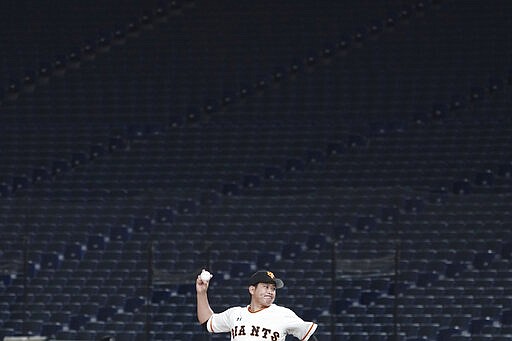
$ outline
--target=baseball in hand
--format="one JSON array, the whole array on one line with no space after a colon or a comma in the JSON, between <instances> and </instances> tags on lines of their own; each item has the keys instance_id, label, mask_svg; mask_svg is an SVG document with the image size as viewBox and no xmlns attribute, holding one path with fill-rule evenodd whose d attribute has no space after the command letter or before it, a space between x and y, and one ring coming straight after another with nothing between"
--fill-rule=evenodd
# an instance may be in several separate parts
<instances>
[{"instance_id":1,"label":"baseball in hand","mask_svg":"<svg viewBox=\"0 0 512 341\"><path fill-rule=\"evenodd\" d=\"M213 276L211 273L204 269L203 269L200 275L200 279L205 282L209 282L210 280Z\"/></svg>"}]
</instances>

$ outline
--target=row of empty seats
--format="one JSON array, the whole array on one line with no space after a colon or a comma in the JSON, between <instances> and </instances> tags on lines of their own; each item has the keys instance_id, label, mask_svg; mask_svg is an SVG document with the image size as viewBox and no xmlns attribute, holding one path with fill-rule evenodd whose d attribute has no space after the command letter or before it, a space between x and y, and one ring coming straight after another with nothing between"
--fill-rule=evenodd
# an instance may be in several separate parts
<instances>
[{"instance_id":1,"label":"row of empty seats","mask_svg":"<svg viewBox=\"0 0 512 341\"><path fill-rule=\"evenodd\" d=\"M2 183L0 265L7 267L0 280L0 335L40 334L60 340L93 340L110 334L121 340L207 340L195 318L194 275L204 266L214 273L209 296L215 311L246 302L245 278L257 269L269 268L288 283L278 294L277 303L292 307L302 318L319 322L318 339L377 340L424 340L505 339L511 337L511 277L510 190L510 99L507 75L509 44L507 2L497 2L483 8L419 0L414 6L390 8L393 4L268 4L198 3L123 45L118 46L26 95L2 108L8 128L2 139ZM34 129L21 128L27 119L35 122ZM495 25L485 30L478 24L492 21ZM337 35L348 31L348 39Z\"/></svg>"}]
</instances>

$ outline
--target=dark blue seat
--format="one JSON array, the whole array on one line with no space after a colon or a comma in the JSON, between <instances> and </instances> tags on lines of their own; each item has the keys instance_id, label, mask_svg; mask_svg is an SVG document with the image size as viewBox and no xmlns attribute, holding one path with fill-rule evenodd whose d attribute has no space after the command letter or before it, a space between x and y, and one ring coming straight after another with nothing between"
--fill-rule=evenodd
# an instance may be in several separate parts
<instances>
[{"instance_id":1,"label":"dark blue seat","mask_svg":"<svg viewBox=\"0 0 512 341\"><path fill-rule=\"evenodd\" d=\"M152 293L152 302L155 303L165 303L169 300L171 293L169 290L153 290Z\"/></svg>"},{"instance_id":2,"label":"dark blue seat","mask_svg":"<svg viewBox=\"0 0 512 341\"><path fill-rule=\"evenodd\" d=\"M221 193L227 196L236 196L240 194L240 188L238 184L236 183L226 183L222 185Z\"/></svg>"},{"instance_id":3,"label":"dark blue seat","mask_svg":"<svg viewBox=\"0 0 512 341\"><path fill-rule=\"evenodd\" d=\"M449 263L446 268L445 273L446 276L450 277L454 277L462 273L468 267L464 264L459 262L455 262L453 263Z\"/></svg>"},{"instance_id":4,"label":"dark blue seat","mask_svg":"<svg viewBox=\"0 0 512 341\"><path fill-rule=\"evenodd\" d=\"M502 245L501 253L501 257L510 260L512 259L512 242L507 242Z\"/></svg>"},{"instance_id":5,"label":"dark blue seat","mask_svg":"<svg viewBox=\"0 0 512 341\"><path fill-rule=\"evenodd\" d=\"M294 259L298 257L302 254L303 249L302 251L303 246L301 244L297 243L291 243L283 245L282 252L281 252L283 260L284 259Z\"/></svg>"},{"instance_id":6,"label":"dark blue seat","mask_svg":"<svg viewBox=\"0 0 512 341\"><path fill-rule=\"evenodd\" d=\"M104 250L105 248L105 237L102 235L90 235L88 236L87 245L87 250Z\"/></svg>"},{"instance_id":7,"label":"dark blue seat","mask_svg":"<svg viewBox=\"0 0 512 341\"><path fill-rule=\"evenodd\" d=\"M3 322L2 328L15 331L16 333L20 333L21 330L22 332L23 326L23 320L19 319L9 319L9 320Z\"/></svg>"},{"instance_id":8,"label":"dark blue seat","mask_svg":"<svg viewBox=\"0 0 512 341\"><path fill-rule=\"evenodd\" d=\"M326 149L326 154L331 156L343 154L345 150L345 148L344 144L340 143L333 142L329 143L328 142Z\"/></svg>"},{"instance_id":9,"label":"dark blue seat","mask_svg":"<svg viewBox=\"0 0 512 341\"><path fill-rule=\"evenodd\" d=\"M434 339L438 333L438 329L439 329L437 325L427 324L424 325L420 324L417 331L418 335L426 339Z\"/></svg>"},{"instance_id":10,"label":"dark blue seat","mask_svg":"<svg viewBox=\"0 0 512 341\"><path fill-rule=\"evenodd\" d=\"M256 263L259 269L268 269L272 268L272 266L276 261L276 255L272 253L259 253L256 260Z\"/></svg>"},{"instance_id":11,"label":"dark blue seat","mask_svg":"<svg viewBox=\"0 0 512 341\"><path fill-rule=\"evenodd\" d=\"M135 331L123 331L116 334L115 337L121 339L119 340L134 341L136 340L137 332Z\"/></svg>"},{"instance_id":12,"label":"dark blue seat","mask_svg":"<svg viewBox=\"0 0 512 341\"><path fill-rule=\"evenodd\" d=\"M2 338L9 336L15 336L16 334L15 330L11 328L3 327L1 327L0 330L0 338L4 339Z\"/></svg>"},{"instance_id":13,"label":"dark blue seat","mask_svg":"<svg viewBox=\"0 0 512 341\"><path fill-rule=\"evenodd\" d=\"M50 312L43 310L38 310L41 308L46 307L46 303L42 304L41 304L40 308L36 308L35 305L32 309L31 315L30 316L32 320L40 321L44 323L48 322L50 320L51 314Z\"/></svg>"},{"instance_id":14,"label":"dark blue seat","mask_svg":"<svg viewBox=\"0 0 512 341\"><path fill-rule=\"evenodd\" d=\"M440 327L437 333L437 341L449 341L452 335L456 335L460 333L462 331L458 329L451 327Z\"/></svg>"},{"instance_id":15,"label":"dark blue seat","mask_svg":"<svg viewBox=\"0 0 512 341\"><path fill-rule=\"evenodd\" d=\"M112 226L110 230L110 239L113 241L126 241L130 239L130 234L127 226Z\"/></svg>"},{"instance_id":16,"label":"dark blue seat","mask_svg":"<svg viewBox=\"0 0 512 341\"><path fill-rule=\"evenodd\" d=\"M72 167L76 167L84 165L89 161L88 156L86 153L82 152L73 152L71 156L71 163Z\"/></svg>"},{"instance_id":17,"label":"dark blue seat","mask_svg":"<svg viewBox=\"0 0 512 341\"><path fill-rule=\"evenodd\" d=\"M360 297L359 302L364 305L369 305L375 302L378 298L380 296L383 294L382 292L365 290L361 292L361 296Z\"/></svg>"},{"instance_id":18,"label":"dark blue seat","mask_svg":"<svg viewBox=\"0 0 512 341\"><path fill-rule=\"evenodd\" d=\"M243 177L243 181L242 182L244 187L247 188L255 188L260 186L261 184L261 180L260 176L252 174L248 174Z\"/></svg>"},{"instance_id":19,"label":"dark blue seat","mask_svg":"<svg viewBox=\"0 0 512 341\"><path fill-rule=\"evenodd\" d=\"M96 318L97 318L98 321L107 321L111 319L113 315L117 312L117 308L113 306L105 306L103 307L99 307Z\"/></svg>"},{"instance_id":20,"label":"dark blue seat","mask_svg":"<svg viewBox=\"0 0 512 341\"><path fill-rule=\"evenodd\" d=\"M57 332L56 339L61 340L72 340L76 339L76 331L72 330L60 330Z\"/></svg>"},{"instance_id":21,"label":"dark blue seat","mask_svg":"<svg viewBox=\"0 0 512 341\"><path fill-rule=\"evenodd\" d=\"M178 213L183 214L193 214L197 212L199 205L197 201L190 199L186 199L188 200L181 200L177 203L177 207L176 208Z\"/></svg>"},{"instance_id":22,"label":"dark blue seat","mask_svg":"<svg viewBox=\"0 0 512 341\"><path fill-rule=\"evenodd\" d=\"M96 317L96 316L98 312L98 305L95 303L84 303L83 305L82 303L80 310L80 314L90 317Z\"/></svg>"},{"instance_id":23,"label":"dark blue seat","mask_svg":"<svg viewBox=\"0 0 512 341\"><path fill-rule=\"evenodd\" d=\"M477 269L484 269L488 267L491 264L495 257L495 253L493 251L489 250L488 251L476 253L473 262L473 266Z\"/></svg>"},{"instance_id":24,"label":"dark blue seat","mask_svg":"<svg viewBox=\"0 0 512 341\"><path fill-rule=\"evenodd\" d=\"M504 309L501 316L501 323L505 325L512 325L512 309Z\"/></svg>"},{"instance_id":25,"label":"dark blue seat","mask_svg":"<svg viewBox=\"0 0 512 341\"><path fill-rule=\"evenodd\" d=\"M41 255L41 268L46 269L58 269L61 263L60 256L59 254L55 253L46 253Z\"/></svg>"},{"instance_id":26,"label":"dark blue seat","mask_svg":"<svg viewBox=\"0 0 512 341\"><path fill-rule=\"evenodd\" d=\"M135 217L137 218L133 218L132 224L132 228L134 233L148 233L151 231L152 227L152 222L150 218L146 217Z\"/></svg>"},{"instance_id":27,"label":"dark blue seat","mask_svg":"<svg viewBox=\"0 0 512 341\"><path fill-rule=\"evenodd\" d=\"M310 236L309 234L307 241L306 240L306 245L308 249L321 250L325 249L325 248L327 244L327 239L325 235L323 234L311 234Z\"/></svg>"},{"instance_id":28,"label":"dark blue seat","mask_svg":"<svg viewBox=\"0 0 512 341\"><path fill-rule=\"evenodd\" d=\"M127 298L124 306L124 310L127 312L134 312L139 310L142 309L145 303L145 298L141 297L129 297L131 298Z\"/></svg>"},{"instance_id":29,"label":"dark blue seat","mask_svg":"<svg viewBox=\"0 0 512 341\"><path fill-rule=\"evenodd\" d=\"M72 259L81 260L83 256L83 252L82 245L78 243L74 243L76 244L67 245L64 251L64 257L67 259Z\"/></svg>"},{"instance_id":30,"label":"dark blue seat","mask_svg":"<svg viewBox=\"0 0 512 341\"><path fill-rule=\"evenodd\" d=\"M42 321L30 320L25 320L23 323L22 332L23 334L28 335L40 335L42 331L43 322Z\"/></svg>"},{"instance_id":31,"label":"dark blue seat","mask_svg":"<svg viewBox=\"0 0 512 341\"><path fill-rule=\"evenodd\" d=\"M70 316L69 325L70 330L78 331L85 326L85 324L89 321L89 317L85 315L81 314L75 314Z\"/></svg>"},{"instance_id":32,"label":"dark blue seat","mask_svg":"<svg viewBox=\"0 0 512 341\"><path fill-rule=\"evenodd\" d=\"M426 273L423 273L419 274L416 284L423 287L432 285L432 283L438 279L438 274L430 272Z\"/></svg>"},{"instance_id":33,"label":"dark blue seat","mask_svg":"<svg viewBox=\"0 0 512 341\"><path fill-rule=\"evenodd\" d=\"M305 169L305 165L303 160L299 159L288 159L286 162L285 166L285 170L289 172L295 172L302 171Z\"/></svg>"},{"instance_id":34,"label":"dark blue seat","mask_svg":"<svg viewBox=\"0 0 512 341\"><path fill-rule=\"evenodd\" d=\"M117 313L112 316L112 321L118 322L122 322L126 324L127 325L129 325L133 324L134 317L134 313L124 312L122 313Z\"/></svg>"},{"instance_id":35,"label":"dark blue seat","mask_svg":"<svg viewBox=\"0 0 512 341\"><path fill-rule=\"evenodd\" d=\"M377 223L375 217L370 215L371 216L359 216L356 218L356 222L355 224L357 229L363 231L368 231L372 230L376 227Z\"/></svg>"},{"instance_id":36,"label":"dark blue seat","mask_svg":"<svg viewBox=\"0 0 512 341\"><path fill-rule=\"evenodd\" d=\"M94 330L79 330L81 331L77 331L75 335L76 339L81 340L91 340L95 339L97 332Z\"/></svg>"},{"instance_id":37,"label":"dark blue seat","mask_svg":"<svg viewBox=\"0 0 512 341\"><path fill-rule=\"evenodd\" d=\"M400 212L398 207L382 207L381 210L380 214L382 221L387 222L396 222L399 220L400 216Z\"/></svg>"},{"instance_id":38,"label":"dark blue seat","mask_svg":"<svg viewBox=\"0 0 512 341\"><path fill-rule=\"evenodd\" d=\"M472 185L469 179L462 179L464 180L459 180L454 182L452 188L453 193L455 194L466 195L471 193L472 191Z\"/></svg>"},{"instance_id":39,"label":"dark blue seat","mask_svg":"<svg viewBox=\"0 0 512 341\"><path fill-rule=\"evenodd\" d=\"M52 174L55 175L59 175L67 172L71 169L71 165L69 161L65 160L54 160L52 164Z\"/></svg>"},{"instance_id":40,"label":"dark blue seat","mask_svg":"<svg viewBox=\"0 0 512 341\"><path fill-rule=\"evenodd\" d=\"M230 276L235 278L240 277L244 277L248 276L251 272L251 263L249 262L243 262L237 261L239 262L233 262L231 265Z\"/></svg>"},{"instance_id":41,"label":"dark blue seat","mask_svg":"<svg viewBox=\"0 0 512 341\"><path fill-rule=\"evenodd\" d=\"M469 332L473 335L480 334L485 326L491 325L494 321L492 319L485 317L487 318L475 318L470 321L469 330Z\"/></svg>"},{"instance_id":42,"label":"dark blue seat","mask_svg":"<svg viewBox=\"0 0 512 341\"><path fill-rule=\"evenodd\" d=\"M478 186L493 186L493 185L495 181L495 177L492 171L489 169L475 174L474 183Z\"/></svg>"},{"instance_id":43,"label":"dark blue seat","mask_svg":"<svg viewBox=\"0 0 512 341\"><path fill-rule=\"evenodd\" d=\"M159 208L154 211L154 218L153 218L156 222L163 223L172 223L174 219L174 212L172 208Z\"/></svg>"},{"instance_id":44,"label":"dark blue seat","mask_svg":"<svg viewBox=\"0 0 512 341\"><path fill-rule=\"evenodd\" d=\"M267 166L264 171L264 175L266 179L274 180L281 179L283 176L283 171L280 167L274 166Z\"/></svg>"}]
</instances>

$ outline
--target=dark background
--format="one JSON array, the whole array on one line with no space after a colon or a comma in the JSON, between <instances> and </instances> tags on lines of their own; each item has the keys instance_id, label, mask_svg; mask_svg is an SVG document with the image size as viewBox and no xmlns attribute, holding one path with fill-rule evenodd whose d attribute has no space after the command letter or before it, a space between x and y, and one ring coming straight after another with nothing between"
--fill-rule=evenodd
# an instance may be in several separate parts
<instances>
[{"instance_id":1,"label":"dark background","mask_svg":"<svg viewBox=\"0 0 512 341\"><path fill-rule=\"evenodd\" d=\"M304 319L319 323L318 340L508 340L512 336L511 139L511 1L278 1L53 1L7 1L0 3L0 278L0 336L40 335L59 340L97 340L109 335L121 340L181 340L228 339L227 335L207 336L196 323L194 276L204 267L214 273L209 294L214 311L247 303L246 278L257 269L270 269L287 284L278 292L277 303L288 306Z\"/></svg>"}]
</instances>

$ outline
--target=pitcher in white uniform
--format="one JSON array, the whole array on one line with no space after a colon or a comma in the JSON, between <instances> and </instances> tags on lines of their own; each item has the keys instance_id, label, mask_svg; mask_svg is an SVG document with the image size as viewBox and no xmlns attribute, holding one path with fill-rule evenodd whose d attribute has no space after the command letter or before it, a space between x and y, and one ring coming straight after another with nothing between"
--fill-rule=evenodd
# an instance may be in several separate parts
<instances>
[{"instance_id":1,"label":"pitcher in white uniform","mask_svg":"<svg viewBox=\"0 0 512 341\"><path fill-rule=\"evenodd\" d=\"M292 335L301 340L309 340L317 328L317 323L304 321L294 313L291 309L274 304L276 297L276 289L282 288L284 284L282 280L278 278L270 271L258 271L249 278L248 289L251 298L249 306L230 308L220 313L214 313L209 304L207 293L209 282L198 276L196 280L197 304L197 315L199 323L203 324L209 333L230 333L232 341L284 341L287 335Z\"/></svg>"}]
</instances>

